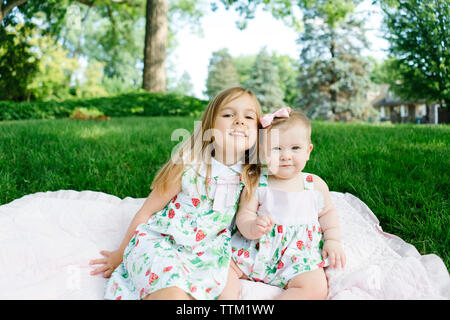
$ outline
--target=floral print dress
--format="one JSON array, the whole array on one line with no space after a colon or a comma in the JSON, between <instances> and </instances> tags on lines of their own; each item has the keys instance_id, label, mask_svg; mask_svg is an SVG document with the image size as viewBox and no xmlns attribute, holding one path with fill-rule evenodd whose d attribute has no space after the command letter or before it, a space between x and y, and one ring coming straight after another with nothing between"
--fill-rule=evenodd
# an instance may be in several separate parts
<instances>
[{"instance_id":1,"label":"floral print dress","mask_svg":"<svg viewBox=\"0 0 450 320\"><path fill-rule=\"evenodd\" d=\"M174 286L183 290L196 299L217 299L223 290L226 283L231 256L230 240L231 236L231 224L235 214L243 184L240 180L241 162L229 167L213 159L211 165L211 177L205 184L206 167L203 163L199 168L189 165L183 169L181 191L169 202L165 208L151 216L147 223L139 225L124 252L123 261L114 271L105 286L105 299L140 299L157 290Z\"/></svg>"},{"instance_id":2,"label":"floral print dress","mask_svg":"<svg viewBox=\"0 0 450 320\"><path fill-rule=\"evenodd\" d=\"M304 272L311 271L328 265L328 259L323 260L321 253L323 245L323 233L317 218L324 206L323 194L314 189L313 176L303 172L305 190L300 192L288 192L268 187L268 175L261 175L256 194L259 203L258 214L271 215L275 223L271 231L260 238L255 240L249 240L243 237L235 227L232 237L232 257L238 266L250 280L262 282L284 288L293 277Z\"/></svg>"}]
</instances>

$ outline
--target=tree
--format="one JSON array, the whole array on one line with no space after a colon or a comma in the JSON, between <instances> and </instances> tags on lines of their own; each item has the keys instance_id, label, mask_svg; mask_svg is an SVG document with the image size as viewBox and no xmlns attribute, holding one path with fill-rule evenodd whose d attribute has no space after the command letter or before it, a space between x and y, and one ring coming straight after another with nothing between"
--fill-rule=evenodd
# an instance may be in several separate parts
<instances>
[{"instance_id":1,"label":"tree","mask_svg":"<svg viewBox=\"0 0 450 320\"><path fill-rule=\"evenodd\" d=\"M272 58L273 64L277 67L278 71L279 79L279 85L281 89L284 93L284 102L289 106L294 106L297 104L300 97L300 93L298 89L297 81L301 67L298 61L294 59L287 55L279 55L273 52Z\"/></svg>"},{"instance_id":2,"label":"tree","mask_svg":"<svg viewBox=\"0 0 450 320\"><path fill-rule=\"evenodd\" d=\"M299 65L296 60L286 55L279 55L274 52L271 57L271 61L278 71L279 83L278 85L283 92L284 97L284 101L287 105L292 106L296 105L299 98L299 92L297 86L297 78L299 74ZM250 79L253 67L254 67L255 61L257 55L241 55L233 58L233 63L239 75L239 83L244 84Z\"/></svg>"},{"instance_id":3,"label":"tree","mask_svg":"<svg viewBox=\"0 0 450 320\"><path fill-rule=\"evenodd\" d=\"M237 22L237 26L242 29L245 29L247 25L247 20L254 18L255 11L261 5L265 11L271 12L274 17L281 20L287 25L298 31L302 29L302 21L294 14L294 10L298 8L302 10L313 8L323 17L328 25L333 26L340 21L344 19L348 14L354 10L355 4L355 0L300 0L296 1L284 0L214 0L211 5L214 11L218 7L217 2L224 4L227 10L233 7L244 19Z\"/></svg>"},{"instance_id":4,"label":"tree","mask_svg":"<svg viewBox=\"0 0 450 320\"><path fill-rule=\"evenodd\" d=\"M384 21L387 29L386 38L390 44L389 50L398 71L397 86L392 87L393 91L402 98L414 100L425 99L429 102L438 101L442 107L450 108L450 7L447 0L380 0L385 17Z\"/></svg>"},{"instance_id":5,"label":"tree","mask_svg":"<svg viewBox=\"0 0 450 320\"><path fill-rule=\"evenodd\" d=\"M184 71L180 77L169 82L168 85L168 92L186 95L193 95L193 91L194 87L191 80L192 80L188 72Z\"/></svg>"},{"instance_id":6,"label":"tree","mask_svg":"<svg viewBox=\"0 0 450 320\"><path fill-rule=\"evenodd\" d=\"M250 76L244 85L253 91L255 95L258 99L264 112L269 112L285 106L285 104L283 100L284 96L283 90L280 88L278 70L272 59L264 47L258 54L255 60Z\"/></svg>"},{"instance_id":7,"label":"tree","mask_svg":"<svg viewBox=\"0 0 450 320\"><path fill-rule=\"evenodd\" d=\"M166 92L166 81L165 66L167 42L168 23L167 19L168 9L168 4L167 0L147 0L146 11L145 45L144 54L144 67L142 88L151 92Z\"/></svg>"},{"instance_id":8,"label":"tree","mask_svg":"<svg viewBox=\"0 0 450 320\"><path fill-rule=\"evenodd\" d=\"M21 13L27 24L32 24L30 20L38 15L42 16L42 22L39 28L43 29L44 34L48 32L58 37L58 41L62 42L64 48L69 50L72 56L82 56L103 63L105 76L111 78L116 83L121 80L127 83L121 87L138 86L148 87L154 79L159 85L159 89L148 90L165 90L165 58L167 46L174 45L173 36L176 28L189 26L199 30L198 19L204 14L204 1L186 0L172 0L167 8L167 0L162 1L144 0L44 0L0 0L0 9L3 15L2 26L11 25L15 18L13 7ZM164 10L166 18L170 21L172 17L176 17L181 23L173 23L173 28L167 27L166 36L160 35L155 39L155 29L151 22L161 25L151 18L152 11L159 20L164 17ZM149 22L146 29L151 30L145 34L140 32L147 21ZM144 62L144 73L136 69ZM165 5L166 9L161 11L160 7ZM78 28L74 28L74 19ZM74 8L78 10L71 11Z\"/></svg>"},{"instance_id":9,"label":"tree","mask_svg":"<svg viewBox=\"0 0 450 320\"><path fill-rule=\"evenodd\" d=\"M239 77L239 83L241 84L245 84L250 77L251 73L256 57L256 55L251 54L253 55L241 55L232 58L234 67L235 67Z\"/></svg>"},{"instance_id":10,"label":"tree","mask_svg":"<svg viewBox=\"0 0 450 320\"><path fill-rule=\"evenodd\" d=\"M33 30L25 25L17 25L16 28L6 28L0 27L0 100L9 100L20 101L28 98L27 88L38 70L38 57L31 51L32 43L30 43L30 36Z\"/></svg>"},{"instance_id":11,"label":"tree","mask_svg":"<svg viewBox=\"0 0 450 320\"><path fill-rule=\"evenodd\" d=\"M363 48L367 47L367 42L365 38L363 22L349 14L345 19L331 25L313 8L304 12L304 30L301 34L299 40L301 51L299 63L302 67L298 84L302 96L297 105L306 111L311 118L334 119L347 119L355 117L361 119L369 117L373 111L365 97L370 86L369 62L360 53Z\"/></svg>"},{"instance_id":12,"label":"tree","mask_svg":"<svg viewBox=\"0 0 450 320\"><path fill-rule=\"evenodd\" d=\"M208 69L208 75L206 83L206 89L205 94L211 98L215 96L218 92L231 86L239 84L239 77L237 72L233 64L232 58L227 49L223 49L213 52L209 62Z\"/></svg>"},{"instance_id":13,"label":"tree","mask_svg":"<svg viewBox=\"0 0 450 320\"><path fill-rule=\"evenodd\" d=\"M70 91L72 76L75 70L79 69L79 65L77 59L68 57L68 51L62 48L61 44L56 43L49 34L48 36L37 35L32 38L33 42L39 50L39 67L36 75L28 86L28 90L33 99L44 100L52 99L61 100L71 98Z\"/></svg>"},{"instance_id":14,"label":"tree","mask_svg":"<svg viewBox=\"0 0 450 320\"><path fill-rule=\"evenodd\" d=\"M365 100L365 94L369 84L368 73L368 64L360 56L360 51L366 44L363 34L362 22L349 18L355 7L362 0L339 0L335 1L323 0L302 0L298 1L276 0L272 1L260 0L219 0L228 9L232 7L242 15L245 20L253 18L257 7L262 6L264 10L271 12L274 17L281 19L290 26L297 27L299 31L303 27L300 37L300 42L303 46L299 64L302 68L298 86L302 93L298 106L308 109L310 116L327 118L335 113L343 114L349 112L352 116L365 117L371 112L370 107ZM293 13L296 7L303 12L303 23L297 19ZM245 28L246 24L241 22L240 27Z\"/></svg>"}]
</instances>

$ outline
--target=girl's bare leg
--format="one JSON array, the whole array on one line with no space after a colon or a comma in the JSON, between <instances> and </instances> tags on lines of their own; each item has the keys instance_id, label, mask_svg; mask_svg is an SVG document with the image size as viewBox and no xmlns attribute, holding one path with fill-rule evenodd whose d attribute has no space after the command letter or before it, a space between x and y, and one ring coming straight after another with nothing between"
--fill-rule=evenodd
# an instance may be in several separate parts
<instances>
[{"instance_id":1,"label":"girl's bare leg","mask_svg":"<svg viewBox=\"0 0 450 320\"><path fill-rule=\"evenodd\" d=\"M319 300L326 299L328 292L328 285L324 269L323 268L319 268L312 271L306 272L296 276L289 281L285 291L276 298L278 300Z\"/></svg>"},{"instance_id":2,"label":"girl's bare leg","mask_svg":"<svg viewBox=\"0 0 450 320\"><path fill-rule=\"evenodd\" d=\"M241 293L241 285L239 279L244 277L244 274L234 262L232 259L229 268L227 282L225 287L218 299L219 300L236 300L240 299Z\"/></svg>"},{"instance_id":3,"label":"girl's bare leg","mask_svg":"<svg viewBox=\"0 0 450 320\"><path fill-rule=\"evenodd\" d=\"M146 296L143 300L193 300L193 297L181 289L177 287L169 287L167 288L161 289L154 292Z\"/></svg>"}]
</instances>

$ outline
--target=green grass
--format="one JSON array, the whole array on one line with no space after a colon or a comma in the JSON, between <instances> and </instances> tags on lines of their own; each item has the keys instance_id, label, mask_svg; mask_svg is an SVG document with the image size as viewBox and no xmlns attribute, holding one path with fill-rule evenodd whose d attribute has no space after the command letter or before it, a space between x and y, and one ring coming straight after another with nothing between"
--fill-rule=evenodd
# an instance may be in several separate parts
<instances>
[{"instance_id":1,"label":"green grass","mask_svg":"<svg viewBox=\"0 0 450 320\"><path fill-rule=\"evenodd\" d=\"M394 234L415 246L421 254L435 253L441 257L449 270L449 202L450 126L429 126L407 125L386 126L374 125L313 122L313 152L305 170L321 176L328 184L331 191L352 193L366 203L377 216L384 231ZM52 120L28 120L0 122L0 205L31 193L64 189L101 191L122 198L127 197L142 198L148 195L151 182L156 172L169 157L172 149L179 141L170 141L172 131L177 128L185 128L192 132L194 119L185 117L126 117L97 122L66 119Z\"/></svg>"}]
</instances>

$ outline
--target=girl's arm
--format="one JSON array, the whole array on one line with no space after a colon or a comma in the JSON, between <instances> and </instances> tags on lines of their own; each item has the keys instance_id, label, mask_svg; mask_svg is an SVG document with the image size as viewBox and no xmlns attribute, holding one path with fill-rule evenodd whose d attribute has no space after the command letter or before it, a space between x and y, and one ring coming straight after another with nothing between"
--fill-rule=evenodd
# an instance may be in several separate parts
<instances>
[{"instance_id":1,"label":"girl's arm","mask_svg":"<svg viewBox=\"0 0 450 320\"><path fill-rule=\"evenodd\" d=\"M238 211L236 215L236 224L239 230L244 237L250 240L254 240L260 238L264 234L270 231L273 225L273 221L271 217L266 215L261 215L261 216L257 214L258 204L258 200L254 193L251 197L250 200L246 200L244 196L248 190L244 187L240 201Z\"/></svg>"},{"instance_id":2,"label":"girl's arm","mask_svg":"<svg viewBox=\"0 0 450 320\"><path fill-rule=\"evenodd\" d=\"M179 179L169 184L166 192L162 194L155 190L151 192L131 222L120 246L117 250L111 252L107 251L99 252L107 258L93 260L89 261L91 265L98 264L104 264L91 272L91 276L103 272L103 277L108 278L119 264L122 262L124 250L133 236L137 226L143 223L146 223L153 214L163 209L171 199L181 191L181 179Z\"/></svg>"},{"instance_id":3,"label":"girl's arm","mask_svg":"<svg viewBox=\"0 0 450 320\"><path fill-rule=\"evenodd\" d=\"M168 204L171 199L181 191L181 179L178 181L174 181L174 183L170 183L167 190L165 194L159 193L155 190L151 192L145 201L143 205L136 214L132 221L118 250L123 253L126 247L133 236L137 226L143 223L146 223L153 214L161 210Z\"/></svg>"}]
</instances>

